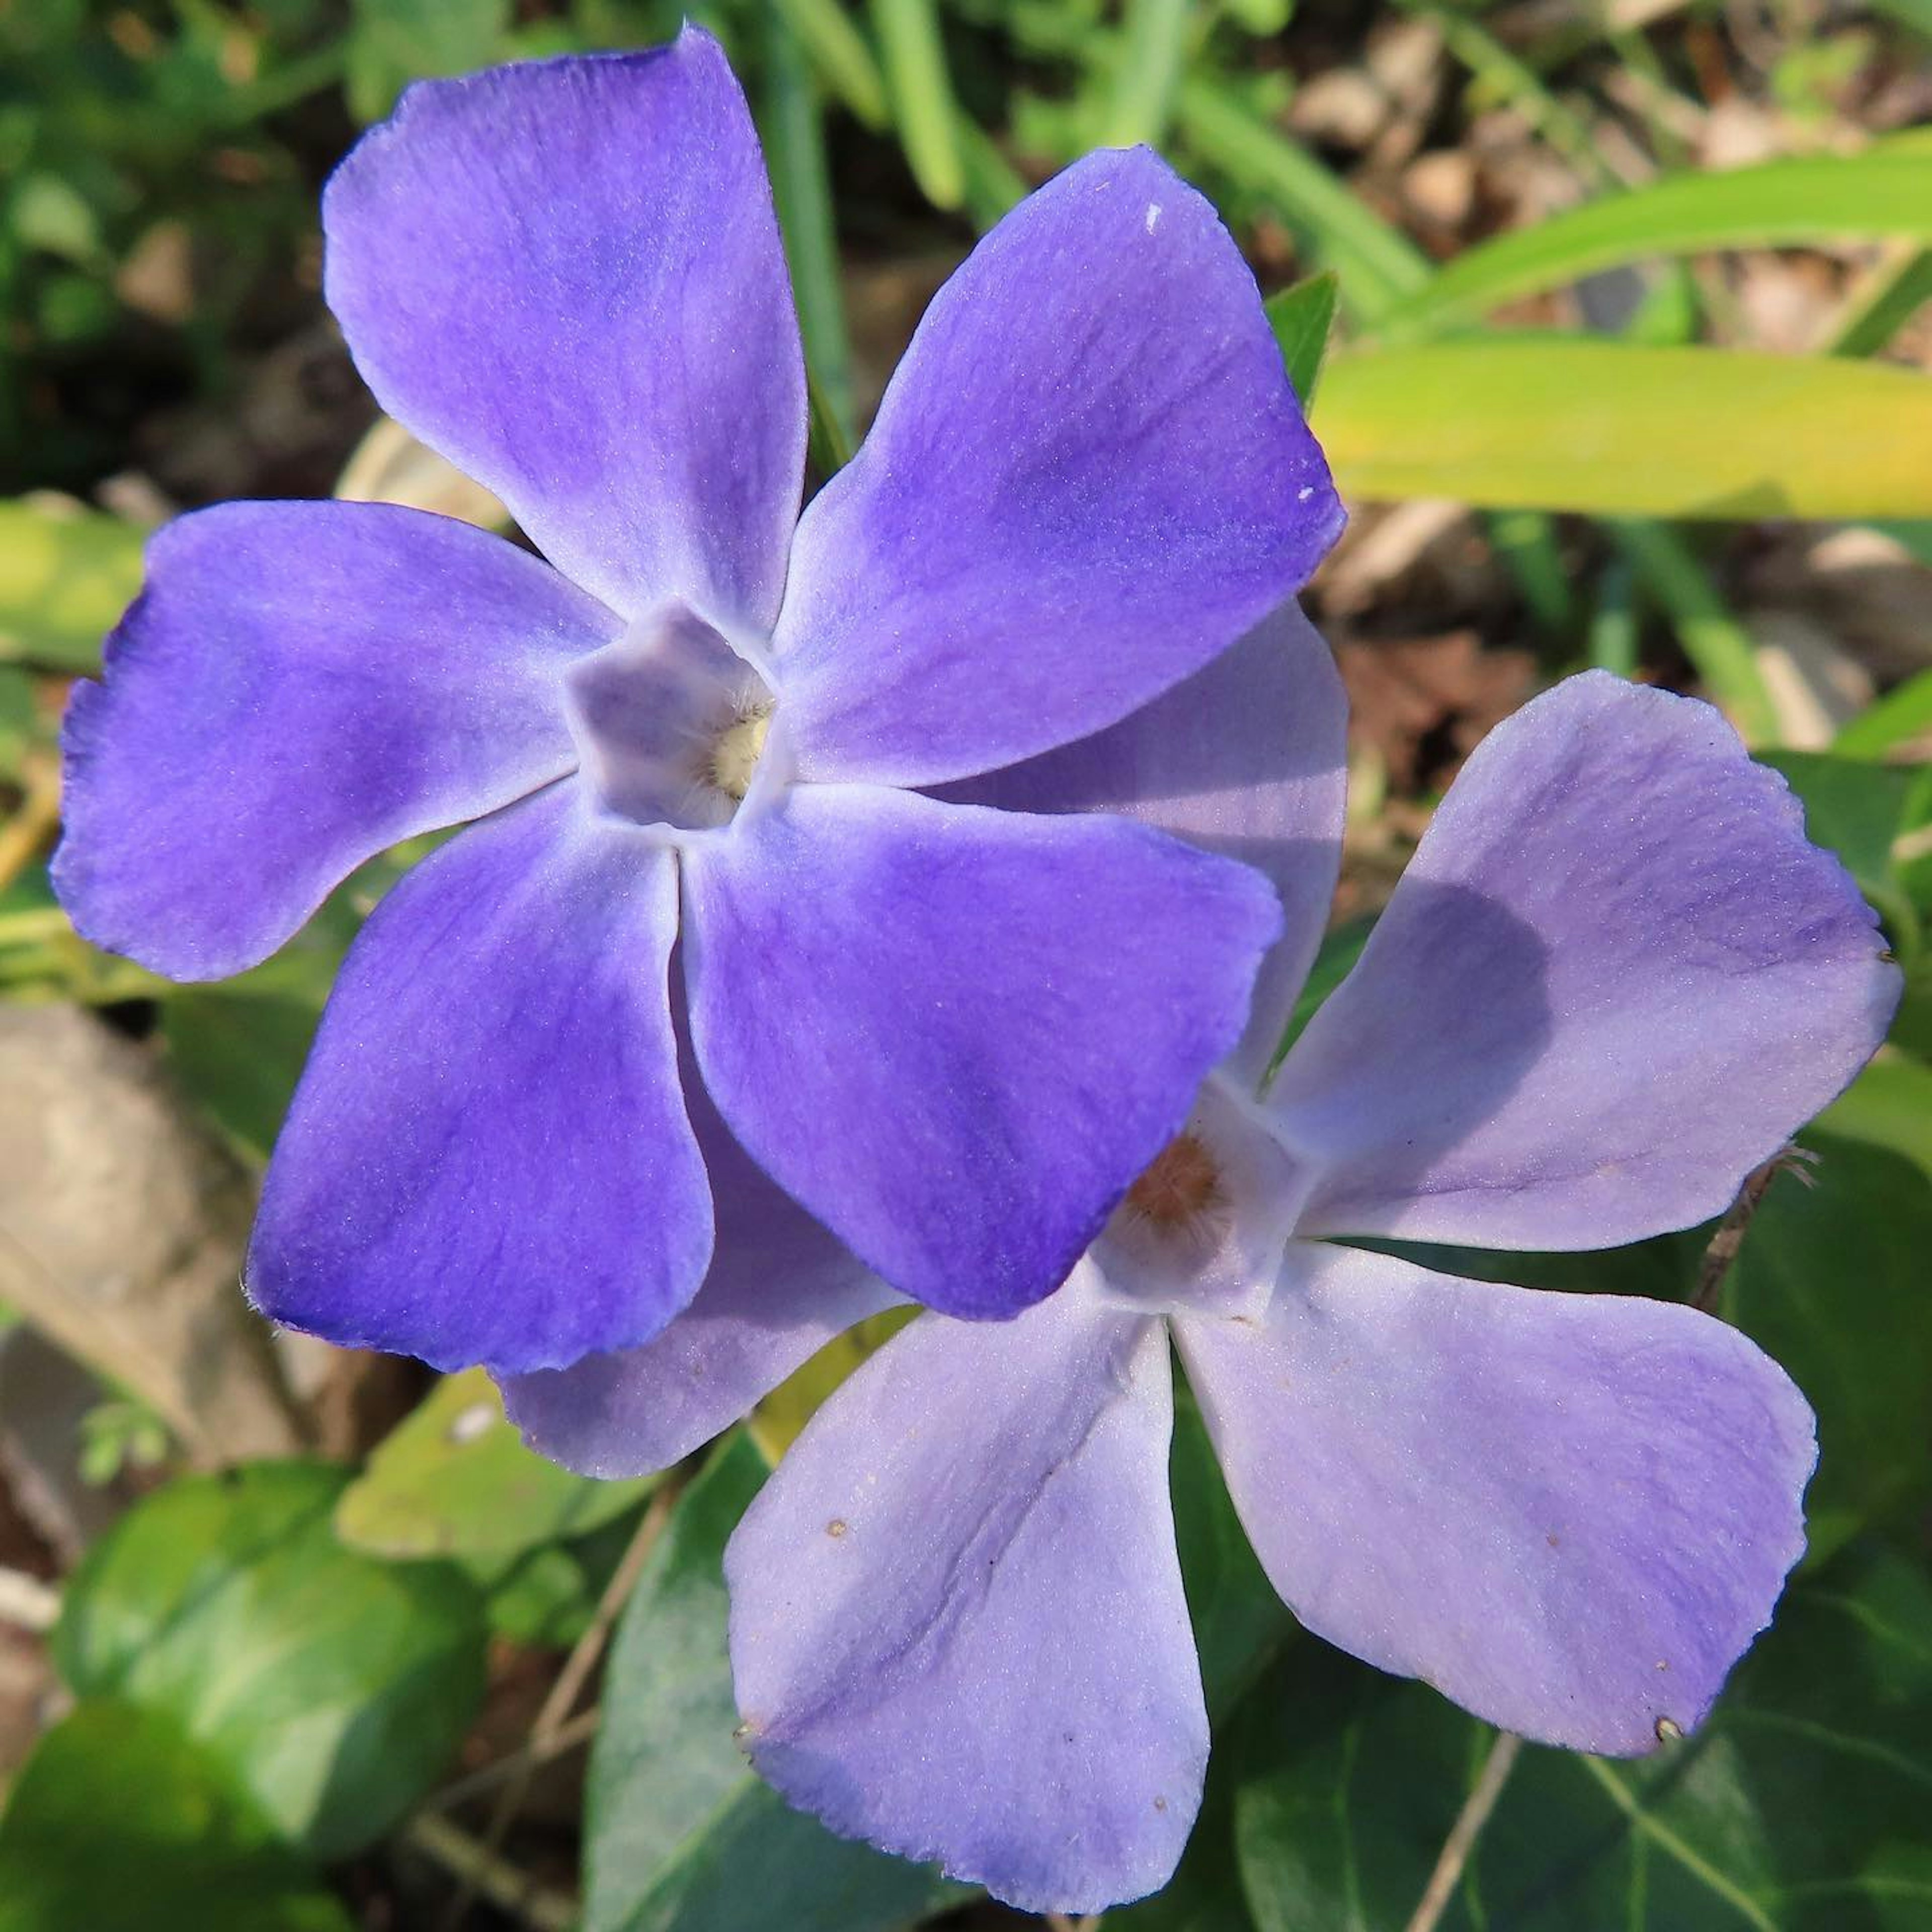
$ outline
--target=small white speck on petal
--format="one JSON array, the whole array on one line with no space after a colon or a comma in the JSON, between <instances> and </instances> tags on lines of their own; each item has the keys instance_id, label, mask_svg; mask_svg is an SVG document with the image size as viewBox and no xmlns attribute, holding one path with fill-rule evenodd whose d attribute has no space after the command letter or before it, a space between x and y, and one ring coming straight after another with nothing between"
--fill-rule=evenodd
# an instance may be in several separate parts
<instances>
[{"instance_id":1,"label":"small white speck on petal","mask_svg":"<svg viewBox=\"0 0 1932 1932\"><path fill-rule=\"evenodd\" d=\"M1298 490L1298 501L1305 502L1310 500L1315 493L1312 484L1303 486Z\"/></svg>"},{"instance_id":2,"label":"small white speck on petal","mask_svg":"<svg viewBox=\"0 0 1932 1932\"><path fill-rule=\"evenodd\" d=\"M1162 212L1160 204L1150 202L1147 208L1144 218L1145 232L1150 236L1154 232Z\"/></svg>"}]
</instances>

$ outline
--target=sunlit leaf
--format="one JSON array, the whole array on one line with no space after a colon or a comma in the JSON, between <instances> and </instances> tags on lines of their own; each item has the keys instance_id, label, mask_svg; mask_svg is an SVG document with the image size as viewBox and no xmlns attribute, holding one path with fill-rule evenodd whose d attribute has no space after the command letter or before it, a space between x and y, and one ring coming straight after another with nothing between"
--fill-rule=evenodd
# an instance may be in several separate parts
<instances>
[{"instance_id":1,"label":"sunlit leaf","mask_svg":"<svg viewBox=\"0 0 1932 1932\"><path fill-rule=\"evenodd\" d=\"M485 1370L474 1369L445 1378L371 1454L366 1470L344 1490L334 1514L338 1532L350 1546L391 1558L442 1556L512 1557L542 1544L580 1534L625 1512L656 1486L656 1477L608 1483L574 1474L529 1449L505 1416L500 1396Z\"/></svg>"},{"instance_id":2,"label":"sunlit leaf","mask_svg":"<svg viewBox=\"0 0 1932 1932\"><path fill-rule=\"evenodd\" d=\"M350 1916L298 1856L281 1844L244 1790L236 1787L218 1760L189 1741L168 1716L105 1699L85 1702L40 1740L12 1789L0 1826L0 1932L352 1932Z\"/></svg>"},{"instance_id":3,"label":"sunlit leaf","mask_svg":"<svg viewBox=\"0 0 1932 1932\"><path fill-rule=\"evenodd\" d=\"M140 587L143 532L136 526L49 494L0 502L0 662L28 662L54 670L84 672L98 668L102 641Z\"/></svg>"},{"instance_id":4,"label":"sunlit leaf","mask_svg":"<svg viewBox=\"0 0 1932 1932\"><path fill-rule=\"evenodd\" d=\"M1906 370L1846 360L1517 336L1334 356L1326 370L1314 419L1345 496L1372 500L1444 496L1480 506L1565 509L1606 514L1719 518L1917 518L1932 514L1932 378Z\"/></svg>"},{"instance_id":5,"label":"sunlit leaf","mask_svg":"<svg viewBox=\"0 0 1932 1932\"><path fill-rule=\"evenodd\" d=\"M316 1462L253 1463L216 1476L183 1478L140 1502L88 1556L70 1583L53 1648L62 1675L82 1696L112 1696L171 1718L245 1788L279 1832L322 1858L335 1858L378 1840L430 1785L470 1721L482 1691L484 1628L480 1599L467 1579L446 1564L386 1564L340 1545L330 1522L347 1472Z\"/></svg>"},{"instance_id":6,"label":"sunlit leaf","mask_svg":"<svg viewBox=\"0 0 1932 1932\"><path fill-rule=\"evenodd\" d=\"M1527 295L1562 287L1623 262L1651 256L1811 243L1904 238L1932 242L1932 157L1880 149L1856 154L1788 158L1724 172L1679 172L1629 193L1604 196L1468 248L1436 273L1424 287L1378 320L1378 329L1393 337L1432 332Z\"/></svg>"}]
</instances>

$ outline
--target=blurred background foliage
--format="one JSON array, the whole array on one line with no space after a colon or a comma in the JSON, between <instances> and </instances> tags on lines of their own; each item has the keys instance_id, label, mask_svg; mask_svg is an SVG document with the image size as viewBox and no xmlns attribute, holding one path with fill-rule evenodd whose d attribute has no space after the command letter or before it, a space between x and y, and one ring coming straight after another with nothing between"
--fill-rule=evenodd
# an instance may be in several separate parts
<instances>
[{"instance_id":1,"label":"blurred background foliage","mask_svg":"<svg viewBox=\"0 0 1932 1932\"><path fill-rule=\"evenodd\" d=\"M1454 769L1481 734L1550 679L1590 663L1711 696L1791 782L1882 916L1910 986L1892 1044L1760 1191L1736 1264L1714 1273L1707 1228L1604 1257L1442 1255L1438 1264L1556 1288L1705 1298L1786 1363L1820 1414L1810 1556L1707 1730L1636 1765L1514 1748L1423 1688L1383 1678L1296 1634L1246 1552L1192 1411L1181 1405L1173 1475L1218 1744L1207 1814L1169 1892L1108 1918L1124 1932L1366 1932L1442 1927L1895 1932L1932 1925L1932 5L1810 0L730 0L690 10L726 40L761 120L812 364L818 472L850 449L925 301L969 245L1030 187L1095 144L1153 142L1215 200L1247 253L1355 516L1310 598L1354 701L1349 834L1339 917L1306 1006L1344 970ZM769 1462L882 1330L841 1341L696 1467L618 1486L572 1478L522 1449L488 1384L262 1336L233 1290L254 1189L343 949L413 850L367 867L282 955L226 986L175 989L79 940L48 892L63 698L139 582L144 532L177 510L233 495L375 496L500 524L500 508L376 415L321 304L316 194L330 166L409 81L512 58L665 39L683 10L652 0L0 0L0 1932L583 1926L585 1932L855 1932L1012 1919L957 1886L829 1837L752 1778L734 1742L718 1554ZM1473 1795L1494 1808L1466 1855L1444 1858Z\"/></svg>"}]
</instances>

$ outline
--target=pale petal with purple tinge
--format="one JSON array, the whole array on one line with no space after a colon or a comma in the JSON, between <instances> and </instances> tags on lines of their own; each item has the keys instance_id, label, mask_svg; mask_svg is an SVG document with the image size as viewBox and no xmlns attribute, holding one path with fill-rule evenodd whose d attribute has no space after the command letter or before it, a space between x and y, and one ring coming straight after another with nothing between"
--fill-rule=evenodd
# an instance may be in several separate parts
<instances>
[{"instance_id":1,"label":"pale petal with purple tinge","mask_svg":"<svg viewBox=\"0 0 1932 1932\"><path fill-rule=\"evenodd\" d=\"M53 864L54 881L76 927L96 944L181 981L219 978L254 965L288 939L350 872L397 841L494 811L572 769L576 755L560 703L566 667L603 646L620 628L613 615L535 558L464 524L410 510L370 505L242 502L178 518L149 542L146 586L107 644L104 683L76 686L64 727L64 838Z\"/></svg>"},{"instance_id":2,"label":"pale petal with purple tinge","mask_svg":"<svg viewBox=\"0 0 1932 1932\"><path fill-rule=\"evenodd\" d=\"M440 1368L482 1363L501 1374L553 1366L648 1340L688 1302L705 1276L712 1225L704 1169L680 1090L666 974L676 929L676 857L593 817L574 780L462 832L398 884L368 921L342 970L271 1164L248 1258L247 1286L265 1315L341 1344L416 1354Z\"/></svg>"},{"instance_id":3,"label":"pale petal with purple tinge","mask_svg":"<svg viewBox=\"0 0 1932 1932\"><path fill-rule=\"evenodd\" d=\"M734 1678L753 1763L787 1797L839 1832L944 1868L1024 1910L1097 1910L1157 1889L1171 1875L1197 1811L1208 1746L1208 1722L1175 1546L1166 1472L1173 1399L1163 1325L1099 1308L1078 1282L1011 1323L963 1324L928 1314L865 1364L818 1413L742 1521L726 1551Z\"/></svg>"},{"instance_id":4,"label":"pale petal with purple tinge","mask_svg":"<svg viewBox=\"0 0 1932 1932\"><path fill-rule=\"evenodd\" d=\"M1304 1234L1384 1234L1507 1248L1602 1248L1694 1224L1727 1207L1742 1178L1846 1085L1882 1040L1900 986L1873 915L1839 861L1805 840L1801 811L1781 777L1750 760L1732 729L1710 706L1591 674L1565 681L1496 729L1458 776L1351 976L1317 1013L1277 1076L1271 1102L1286 1135L1322 1172L1300 1225Z\"/></svg>"},{"instance_id":5,"label":"pale petal with purple tinge","mask_svg":"<svg viewBox=\"0 0 1932 1932\"><path fill-rule=\"evenodd\" d=\"M690 27L671 45L640 53L524 63L409 88L392 118L364 135L324 194L325 291L364 377L390 414L496 495L558 567L630 617L676 596L712 621L763 634L776 617L802 484L806 424L803 362L769 183L743 94L714 39Z\"/></svg>"},{"instance_id":6,"label":"pale petal with purple tinge","mask_svg":"<svg viewBox=\"0 0 1932 1932\"><path fill-rule=\"evenodd\" d=\"M902 1300L762 1173L723 1125L687 1056L682 1060L683 1090L711 1187L717 1236L710 1269L697 1297L656 1340L640 1348L589 1356L571 1366L508 1378L503 1387L507 1411L532 1448L578 1472L609 1479L668 1468L734 1424L826 1343L854 1324Z\"/></svg>"},{"instance_id":7,"label":"pale petal with purple tinge","mask_svg":"<svg viewBox=\"0 0 1932 1932\"><path fill-rule=\"evenodd\" d=\"M1249 868L1119 819L1040 818L950 804L870 787L808 785L728 840L683 854L687 981L695 1057L719 1111L756 1161L899 1292L952 1313L996 1318L1035 1303L1060 1285L1138 1173L1184 1123L1199 1081L1240 1036L1257 964L1280 931L1280 908L1264 880Z\"/></svg>"},{"instance_id":8,"label":"pale petal with purple tinge","mask_svg":"<svg viewBox=\"0 0 1932 1932\"><path fill-rule=\"evenodd\" d=\"M1786 1574L1803 1550L1802 1497L1816 1458L1810 1410L1783 1371L1737 1330L1684 1306L1611 1295L1558 1294L1451 1278L1393 1258L1316 1244L1294 1244L1269 1315L1259 1323L1187 1316L1174 1330L1244 1524L1271 1581L1308 1628L1379 1668L1422 1678L1487 1721L1537 1740L1610 1755L1648 1751L1666 1724L1688 1732L1703 1718L1732 1666L1768 1619Z\"/></svg>"},{"instance_id":9,"label":"pale petal with purple tinge","mask_svg":"<svg viewBox=\"0 0 1932 1932\"><path fill-rule=\"evenodd\" d=\"M1202 666L1300 588L1339 532L1343 519L1321 452L1305 426L1248 267L1210 205L1148 150L1091 154L1024 200L987 236L930 304L860 452L811 504L800 523L776 646L800 773L808 778L928 786L1012 764L1111 724Z\"/></svg>"},{"instance_id":10,"label":"pale petal with purple tinge","mask_svg":"<svg viewBox=\"0 0 1932 1932\"><path fill-rule=\"evenodd\" d=\"M1328 922L1340 866L1346 790L1346 695L1328 645L1292 602L1271 615L1202 670L1115 725L1052 752L940 790L937 796L1011 810L1044 812L1108 812L1131 818L1258 868L1274 885L1285 908L1285 931L1258 975L1248 1025L1229 1071L1255 1084L1270 1062Z\"/></svg>"}]
</instances>

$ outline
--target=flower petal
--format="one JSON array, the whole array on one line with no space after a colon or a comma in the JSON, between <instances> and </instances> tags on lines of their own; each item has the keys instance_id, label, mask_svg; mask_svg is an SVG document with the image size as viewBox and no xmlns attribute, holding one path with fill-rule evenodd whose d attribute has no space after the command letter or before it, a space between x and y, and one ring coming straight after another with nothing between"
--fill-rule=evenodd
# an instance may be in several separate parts
<instances>
[{"instance_id":1,"label":"flower petal","mask_svg":"<svg viewBox=\"0 0 1932 1932\"><path fill-rule=\"evenodd\" d=\"M1108 725L1201 667L1300 587L1338 532L1343 519L1319 450L1305 427L1249 270L1210 205L1148 150L1090 154L1023 202L989 234L929 306L862 449L812 504L800 526L777 646L800 771L808 777L927 785L1015 762Z\"/></svg>"},{"instance_id":2,"label":"flower petal","mask_svg":"<svg viewBox=\"0 0 1932 1932\"><path fill-rule=\"evenodd\" d=\"M949 804L872 788L800 785L776 812L684 856L687 976L695 1055L719 1110L753 1158L896 1288L950 1313L987 1317L1012 1314L1058 1287L1138 1172L1184 1124L1198 1082L1239 1034L1258 960L1279 928L1280 910L1264 881L1248 869L1118 819L1036 818Z\"/></svg>"},{"instance_id":3,"label":"flower petal","mask_svg":"<svg viewBox=\"0 0 1932 1932\"><path fill-rule=\"evenodd\" d=\"M331 179L324 197L326 294L364 378L389 413L497 495L558 567L628 616L676 596L718 623L765 634L775 619L802 476L806 419L802 353L770 188L743 94L715 40L688 27L674 44L640 54L524 63L408 89L392 119L366 134Z\"/></svg>"},{"instance_id":4,"label":"flower petal","mask_svg":"<svg viewBox=\"0 0 1932 1932\"><path fill-rule=\"evenodd\" d=\"M150 542L146 585L108 642L104 683L77 686L65 723L64 836L53 866L57 889L77 928L94 942L176 980L217 979L256 964L286 940L354 867L398 840L494 811L570 770L576 759L562 703L564 666L603 645L619 627L612 615L527 554L463 524L406 509L357 504L236 502L179 518Z\"/></svg>"},{"instance_id":5,"label":"flower petal","mask_svg":"<svg viewBox=\"0 0 1932 1932\"><path fill-rule=\"evenodd\" d=\"M726 1551L732 1667L754 1766L790 1800L839 1832L944 1868L1024 1910L1096 1911L1157 1889L1172 1872L1198 1808L1209 1742L1199 1673L1176 1552L1166 1472L1173 1396L1162 1324L1098 1310L1077 1283L1012 1323L970 1325L926 1316L864 1364L818 1413L742 1522Z\"/></svg>"},{"instance_id":6,"label":"flower petal","mask_svg":"<svg viewBox=\"0 0 1932 1932\"><path fill-rule=\"evenodd\" d=\"M1237 1078L1257 1084L1270 1062L1326 927L1340 866L1346 788L1346 697L1330 652L1298 608L1291 602L1201 670L1114 726L1062 748L945 788L940 796L1034 813L1101 811L1129 817L1256 867L1272 880L1285 908L1285 932L1258 975L1250 1023L1229 1071Z\"/></svg>"},{"instance_id":7,"label":"flower petal","mask_svg":"<svg viewBox=\"0 0 1932 1932\"><path fill-rule=\"evenodd\" d=\"M1704 1718L1731 1667L1763 1625L1804 1544L1801 1497L1816 1460L1810 1409L1780 1369L1735 1329L1684 1306L1617 1296L1549 1294L1440 1276L1387 1256L1297 1243L1268 1318L1260 1324L1189 1316L1174 1330L1244 1524L1271 1581L1306 1627L1378 1667L1423 1678L1488 1721L1540 1742L1623 1756L1653 1749L1664 1725L1687 1732Z\"/></svg>"},{"instance_id":8,"label":"flower petal","mask_svg":"<svg viewBox=\"0 0 1932 1932\"><path fill-rule=\"evenodd\" d=\"M532 1448L580 1474L611 1479L668 1468L748 1413L754 1404L838 1334L902 1299L770 1180L742 1150L718 1115L688 1058L682 1057L683 1091L712 1193L717 1239L710 1270L696 1298L655 1340L639 1348L590 1356L570 1366L511 1378L503 1387L508 1412Z\"/></svg>"},{"instance_id":9,"label":"flower petal","mask_svg":"<svg viewBox=\"0 0 1932 1932\"><path fill-rule=\"evenodd\" d=\"M1286 1134L1323 1171L1300 1224L1303 1232L1394 1235L1498 1247L1594 1249L1692 1225L1726 1208L1744 1176L1845 1086L1882 1040L1899 989L1874 917L1838 860L1805 841L1801 811L1780 776L1750 760L1731 728L1711 706L1592 673L1560 684L1491 734L1456 781L1351 976L1320 1010L1280 1070L1271 1100Z\"/></svg>"},{"instance_id":10,"label":"flower petal","mask_svg":"<svg viewBox=\"0 0 1932 1932\"><path fill-rule=\"evenodd\" d=\"M412 1353L446 1370L481 1362L500 1374L555 1366L647 1340L689 1301L706 1273L712 1241L710 1196L680 1089L665 976L676 928L676 860L669 851L592 817L576 783L558 786L459 835L400 884L374 914L346 961L273 1157L248 1258L248 1289L265 1315L340 1344Z\"/></svg>"}]
</instances>

